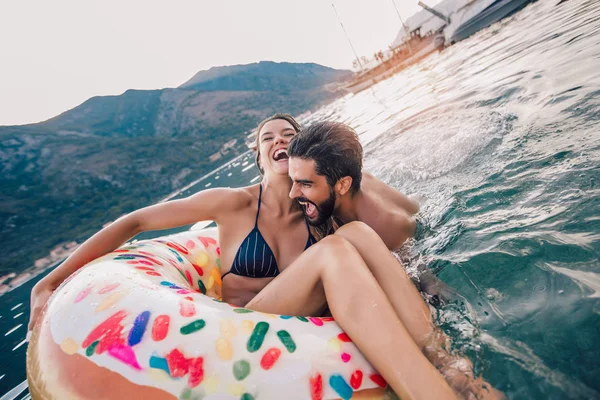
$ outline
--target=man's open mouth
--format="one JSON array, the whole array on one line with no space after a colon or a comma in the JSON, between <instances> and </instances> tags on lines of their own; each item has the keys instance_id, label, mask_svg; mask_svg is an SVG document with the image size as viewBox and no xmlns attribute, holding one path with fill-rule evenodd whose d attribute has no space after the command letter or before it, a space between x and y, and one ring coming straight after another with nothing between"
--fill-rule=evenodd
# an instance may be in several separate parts
<instances>
[{"instance_id":1,"label":"man's open mouth","mask_svg":"<svg viewBox=\"0 0 600 400\"><path fill-rule=\"evenodd\" d=\"M287 153L287 149L279 149L275 151L273 155L273 159L276 161L286 160L289 158Z\"/></svg>"},{"instance_id":2,"label":"man's open mouth","mask_svg":"<svg viewBox=\"0 0 600 400\"><path fill-rule=\"evenodd\" d=\"M304 208L304 212L307 217L311 219L314 219L317 215L317 208L315 204L306 200L299 200L299 202L302 206Z\"/></svg>"}]
</instances>

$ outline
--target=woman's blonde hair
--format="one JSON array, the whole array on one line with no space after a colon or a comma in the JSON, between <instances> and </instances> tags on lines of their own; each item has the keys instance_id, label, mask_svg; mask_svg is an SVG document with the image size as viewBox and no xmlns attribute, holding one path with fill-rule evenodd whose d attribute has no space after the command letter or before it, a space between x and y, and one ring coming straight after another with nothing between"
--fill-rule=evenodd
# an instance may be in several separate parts
<instances>
[{"instance_id":1,"label":"woman's blonde hair","mask_svg":"<svg viewBox=\"0 0 600 400\"><path fill-rule=\"evenodd\" d=\"M288 122L298 134L301 128L299 124L292 115L284 113L277 113L270 117L261 121L257 128L256 133L256 140L254 149L256 154L255 157L255 162L257 167L262 175L264 174L264 170L260 163L260 132L264 125L269 122L275 120L283 120Z\"/></svg>"}]
</instances>

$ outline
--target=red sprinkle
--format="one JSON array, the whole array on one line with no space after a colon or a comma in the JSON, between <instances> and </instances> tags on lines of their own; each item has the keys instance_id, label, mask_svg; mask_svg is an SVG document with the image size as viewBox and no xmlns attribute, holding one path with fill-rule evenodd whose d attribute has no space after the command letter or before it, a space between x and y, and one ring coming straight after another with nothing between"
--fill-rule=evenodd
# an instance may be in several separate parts
<instances>
[{"instance_id":1,"label":"red sprinkle","mask_svg":"<svg viewBox=\"0 0 600 400\"><path fill-rule=\"evenodd\" d=\"M317 374L311 377L310 378L310 386L311 400L322 400L323 394L323 389L322 376L319 374Z\"/></svg>"},{"instance_id":2,"label":"red sprinkle","mask_svg":"<svg viewBox=\"0 0 600 400\"><path fill-rule=\"evenodd\" d=\"M153 271L147 271L146 274L152 276L161 276L161 274L157 272Z\"/></svg>"},{"instance_id":3,"label":"red sprinkle","mask_svg":"<svg viewBox=\"0 0 600 400\"><path fill-rule=\"evenodd\" d=\"M314 324L317 326L323 326L323 321L319 318L309 317L308 319Z\"/></svg>"},{"instance_id":4,"label":"red sprinkle","mask_svg":"<svg viewBox=\"0 0 600 400\"><path fill-rule=\"evenodd\" d=\"M321 317L320 319L325 322L331 322L336 320L332 317Z\"/></svg>"},{"instance_id":5,"label":"red sprinkle","mask_svg":"<svg viewBox=\"0 0 600 400\"><path fill-rule=\"evenodd\" d=\"M118 253L126 253L130 250L124 249L116 249L118 250L114 250L113 252Z\"/></svg>"},{"instance_id":6,"label":"red sprinkle","mask_svg":"<svg viewBox=\"0 0 600 400\"><path fill-rule=\"evenodd\" d=\"M164 357L166 358L170 373L171 377L178 378L182 377L188 373L190 368L190 360L185 357L178 349L174 349Z\"/></svg>"},{"instance_id":7,"label":"red sprinkle","mask_svg":"<svg viewBox=\"0 0 600 400\"><path fill-rule=\"evenodd\" d=\"M176 243L171 242L167 242L166 244L167 246L172 248L183 253L184 254L189 254L189 251L184 247Z\"/></svg>"},{"instance_id":8,"label":"red sprinkle","mask_svg":"<svg viewBox=\"0 0 600 400\"><path fill-rule=\"evenodd\" d=\"M190 272L187 270L185 270L185 275L188 281L192 287L194 286L192 278Z\"/></svg>"},{"instance_id":9,"label":"red sprinkle","mask_svg":"<svg viewBox=\"0 0 600 400\"><path fill-rule=\"evenodd\" d=\"M151 266L154 265L152 262L145 260L139 260L139 263L145 265Z\"/></svg>"},{"instance_id":10,"label":"red sprinkle","mask_svg":"<svg viewBox=\"0 0 600 400\"><path fill-rule=\"evenodd\" d=\"M261 366L264 370L268 370L272 368L279 358L281 354L281 350L277 348L270 348L263 356L261 359L260 364Z\"/></svg>"},{"instance_id":11,"label":"red sprinkle","mask_svg":"<svg viewBox=\"0 0 600 400\"><path fill-rule=\"evenodd\" d=\"M84 298L88 296L92 289L91 287L87 287L81 291L76 297L74 302L77 303L84 299Z\"/></svg>"},{"instance_id":12,"label":"red sprinkle","mask_svg":"<svg viewBox=\"0 0 600 400\"><path fill-rule=\"evenodd\" d=\"M120 334L122 327L120 324L127 315L125 311L121 310L111 316L91 331L83 342L81 347L86 348L94 342L104 336L111 335L118 332Z\"/></svg>"},{"instance_id":13,"label":"red sprinkle","mask_svg":"<svg viewBox=\"0 0 600 400\"><path fill-rule=\"evenodd\" d=\"M351 355L347 353L346 354L345 352L341 354L341 357L342 361L346 363L350 361L351 357Z\"/></svg>"},{"instance_id":14,"label":"red sprinkle","mask_svg":"<svg viewBox=\"0 0 600 400\"><path fill-rule=\"evenodd\" d=\"M204 274L203 270L202 269L202 268L195 264L192 264L193 267L198 274L199 276L203 276Z\"/></svg>"},{"instance_id":15,"label":"red sprinkle","mask_svg":"<svg viewBox=\"0 0 600 400\"><path fill-rule=\"evenodd\" d=\"M154 271L154 268L153 268L146 266L137 266L134 268L139 270L146 271Z\"/></svg>"},{"instance_id":16,"label":"red sprinkle","mask_svg":"<svg viewBox=\"0 0 600 400\"><path fill-rule=\"evenodd\" d=\"M139 262L139 260L129 260L131 261L126 261L127 264L138 264Z\"/></svg>"},{"instance_id":17,"label":"red sprinkle","mask_svg":"<svg viewBox=\"0 0 600 400\"><path fill-rule=\"evenodd\" d=\"M152 339L155 341L160 341L164 339L167 335L169 329L170 321L170 315L158 315L154 321L152 329Z\"/></svg>"},{"instance_id":18,"label":"red sprinkle","mask_svg":"<svg viewBox=\"0 0 600 400\"><path fill-rule=\"evenodd\" d=\"M188 386L191 388L198 386L202 381L204 377L203 360L202 356L197 358L193 359L192 358L189 369L189 373Z\"/></svg>"},{"instance_id":19,"label":"red sprinkle","mask_svg":"<svg viewBox=\"0 0 600 400\"><path fill-rule=\"evenodd\" d=\"M382 388L384 388L387 386L387 382L385 380L381 375L377 374L372 374L369 376L372 381Z\"/></svg>"},{"instance_id":20,"label":"red sprinkle","mask_svg":"<svg viewBox=\"0 0 600 400\"><path fill-rule=\"evenodd\" d=\"M353 389L359 389L362 383L363 375L362 371L358 370L355 370L351 376L350 380L350 384Z\"/></svg>"},{"instance_id":21,"label":"red sprinkle","mask_svg":"<svg viewBox=\"0 0 600 400\"><path fill-rule=\"evenodd\" d=\"M221 256L219 255L221 255L221 251L220 247L217 247L216 250L217 255Z\"/></svg>"},{"instance_id":22,"label":"red sprinkle","mask_svg":"<svg viewBox=\"0 0 600 400\"><path fill-rule=\"evenodd\" d=\"M188 240L186 243L186 247L191 249L195 248L195 244L192 240Z\"/></svg>"},{"instance_id":23,"label":"red sprinkle","mask_svg":"<svg viewBox=\"0 0 600 400\"><path fill-rule=\"evenodd\" d=\"M155 258L154 259L154 254L140 250L139 249L139 253L144 255L146 256L145 258L149 260L158 265L162 266L164 264Z\"/></svg>"},{"instance_id":24,"label":"red sprinkle","mask_svg":"<svg viewBox=\"0 0 600 400\"><path fill-rule=\"evenodd\" d=\"M101 289L100 289L98 293L101 294L105 294L113 290L119 286L121 284L119 283L114 283L109 285L108 285Z\"/></svg>"},{"instance_id":25,"label":"red sprinkle","mask_svg":"<svg viewBox=\"0 0 600 400\"><path fill-rule=\"evenodd\" d=\"M208 244L215 244L216 246L216 240L212 238L199 236L198 239L199 240L200 240L205 248L206 248L210 245Z\"/></svg>"},{"instance_id":26,"label":"red sprinkle","mask_svg":"<svg viewBox=\"0 0 600 400\"><path fill-rule=\"evenodd\" d=\"M340 341L345 342L351 342L351 340L349 336L344 332L342 332L337 336Z\"/></svg>"},{"instance_id":27,"label":"red sprinkle","mask_svg":"<svg viewBox=\"0 0 600 400\"><path fill-rule=\"evenodd\" d=\"M191 317L195 315L196 315L196 310L193 302L189 301L188 298L185 298L180 300L180 314L184 317Z\"/></svg>"}]
</instances>

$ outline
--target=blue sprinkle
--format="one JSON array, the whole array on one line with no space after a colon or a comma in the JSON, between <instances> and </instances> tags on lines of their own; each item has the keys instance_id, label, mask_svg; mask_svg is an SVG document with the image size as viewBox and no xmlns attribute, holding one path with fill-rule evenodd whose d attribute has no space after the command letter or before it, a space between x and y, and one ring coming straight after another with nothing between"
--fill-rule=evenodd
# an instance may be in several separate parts
<instances>
[{"instance_id":1,"label":"blue sprinkle","mask_svg":"<svg viewBox=\"0 0 600 400\"><path fill-rule=\"evenodd\" d=\"M346 382L341 375L335 375L331 376L329 380L330 385L343 400L346 400L351 398L353 394L353 390Z\"/></svg>"},{"instance_id":2,"label":"blue sprinkle","mask_svg":"<svg viewBox=\"0 0 600 400\"><path fill-rule=\"evenodd\" d=\"M149 319L150 315L150 311L144 311L136 317L133 327L129 333L128 342L131 347L141 342L141 340L145 332Z\"/></svg>"},{"instance_id":3,"label":"blue sprinkle","mask_svg":"<svg viewBox=\"0 0 600 400\"><path fill-rule=\"evenodd\" d=\"M280 318L285 320L293 318L292 316L284 315L280 315Z\"/></svg>"},{"instance_id":4,"label":"blue sprinkle","mask_svg":"<svg viewBox=\"0 0 600 400\"><path fill-rule=\"evenodd\" d=\"M170 373L167 361L165 358L155 357L157 356L151 356L149 360L149 364L150 368L160 369L166 372L170 375Z\"/></svg>"},{"instance_id":5,"label":"blue sprinkle","mask_svg":"<svg viewBox=\"0 0 600 400\"><path fill-rule=\"evenodd\" d=\"M167 249L172 252L176 257L178 261L183 263L184 261L182 257L180 256L178 252L173 249L169 248Z\"/></svg>"},{"instance_id":6,"label":"blue sprinkle","mask_svg":"<svg viewBox=\"0 0 600 400\"><path fill-rule=\"evenodd\" d=\"M166 281L162 281L160 284L164 286L166 286L172 289L182 289L182 288L170 282Z\"/></svg>"}]
</instances>

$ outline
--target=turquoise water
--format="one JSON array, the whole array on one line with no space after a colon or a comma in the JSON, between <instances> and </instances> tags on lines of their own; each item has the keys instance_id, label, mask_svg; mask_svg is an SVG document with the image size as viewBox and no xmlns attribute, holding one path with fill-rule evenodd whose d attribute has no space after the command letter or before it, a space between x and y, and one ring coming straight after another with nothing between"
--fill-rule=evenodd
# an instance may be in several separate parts
<instances>
[{"instance_id":1,"label":"turquoise water","mask_svg":"<svg viewBox=\"0 0 600 400\"><path fill-rule=\"evenodd\" d=\"M600 398L600 185L600 1L569 1L557 6L558 0L541 0L508 19L355 96L346 97L312 114L311 120L333 119L347 122L358 130L365 145L365 168L401 190L422 200L419 237L400 252L407 268L418 280L423 269L432 271L454 292L447 303L436 308L438 322L452 338L455 349L468 355L485 378L513 399ZM0 393L6 392L25 380L24 358L26 345L18 346L25 334L30 283L0 298ZM181 193L185 196L207 186L245 186L257 176L250 153ZM24 325L5 335L20 323Z\"/></svg>"}]
</instances>

